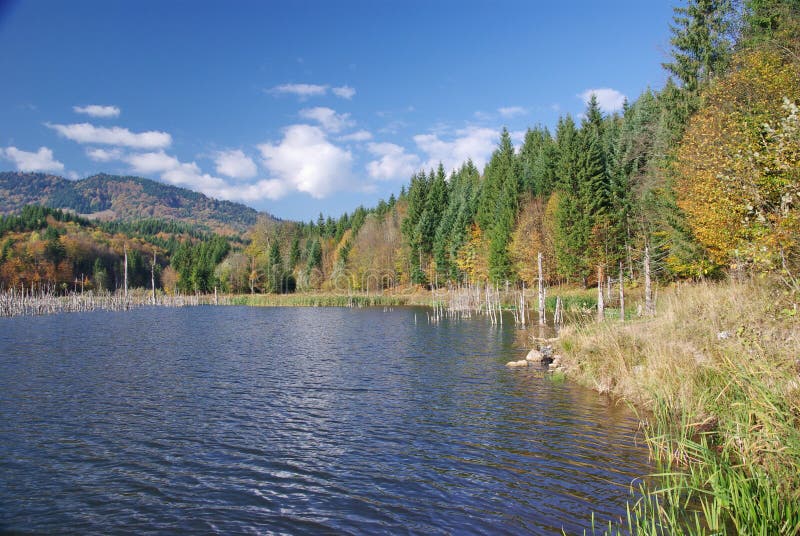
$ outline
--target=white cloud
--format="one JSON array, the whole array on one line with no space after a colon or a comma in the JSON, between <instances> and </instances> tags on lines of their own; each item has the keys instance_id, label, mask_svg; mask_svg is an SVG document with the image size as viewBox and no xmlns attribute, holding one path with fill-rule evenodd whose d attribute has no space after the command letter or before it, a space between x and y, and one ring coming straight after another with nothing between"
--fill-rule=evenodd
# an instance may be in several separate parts
<instances>
[{"instance_id":1,"label":"white cloud","mask_svg":"<svg viewBox=\"0 0 800 536\"><path fill-rule=\"evenodd\" d=\"M117 127L97 127L88 123L82 123L65 125L45 123L47 127L56 131L63 136L78 143L88 143L130 147L138 149L156 149L168 147L172 141L171 135L165 132L155 131L150 131L135 133L125 128Z\"/></svg>"},{"instance_id":2,"label":"white cloud","mask_svg":"<svg viewBox=\"0 0 800 536\"><path fill-rule=\"evenodd\" d=\"M163 173L177 168L181 166L180 161L176 158L167 154L162 151L157 152L137 153L124 156L122 160L132 166L133 170L137 173L146 174Z\"/></svg>"},{"instance_id":3,"label":"white cloud","mask_svg":"<svg viewBox=\"0 0 800 536\"><path fill-rule=\"evenodd\" d=\"M54 159L52 150L46 147L40 147L37 152L28 152L11 146L4 149L0 148L0 156L13 162L16 166L17 170L27 172L56 171L62 171L64 168L64 164Z\"/></svg>"},{"instance_id":4,"label":"white cloud","mask_svg":"<svg viewBox=\"0 0 800 536\"><path fill-rule=\"evenodd\" d=\"M312 97L325 96L329 90L337 97L349 100L355 96L356 90L352 87L347 85L332 87L326 84L302 84L289 83L276 86L264 91L274 94L288 94L297 96L301 101Z\"/></svg>"},{"instance_id":5,"label":"white cloud","mask_svg":"<svg viewBox=\"0 0 800 536\"><path fill-rule=\"evenodd\" d=\"M249 179L255 177L257 173L257 168L254 161L240 150L230 150L216 153L215 160L217 173L236 179Z\"/></svg>"},{"instance_id":6,"label":"white cloud","mask_svg":"<svg viewBox=\"0 0 800 536\"><path fill-rule=\"evenodd\" d=\"M497 110L500 115L504 118L511 118L522 115L524 115L528 112L525 108L518 106L511 106L509 107L501 107Z\"/></svg>"},{"instance_id":7,"label":"white cloud","mask_svg":"<svg viewBox=\"0 0 800 536\"><path fill-rule=\"evenodd\" d=\"M339 132L344 129L354 126L355 122L350 119L350 114L346 113L340 114L336 113L335 110L325 107L315 107L300 110L299 114L301 118L317 121L326 131L333 132Z\"/></svg>"},{"instance_id":8,"label":"white cloud","mask_svg":"<svg viewBox=\"0 0 800 536\"><path fill-rule=\"evenodd\" d=\"M85 106L73 106L74 113L84 114L98 118L114 118L119 116L121 112L120 108L116 106L100 105L89 105Z\"/></svg>"},{"instance_id":9,"label":"white cloud","mask_svg":"<svg viewBox=\"0 0 800 536\"><path fill-rule=\"evenodd\" d=\"M163 181L175 185L189 188L203 193L209 196L220 199L251 201L262 199L269 190L268 185L264 185L270 181L262 181L252 185L230 184L223 179L203 172L196 162L182 162L175 157L167 154L162 151L155 152L139 153L126 155L121 159L132 167L133 172L147 175L158 174Z\"/></svg>"},{"instance_id":10,"label":"white cloud","mask_svg":"<svg viewBox=\"0 0 800 536\"><path fill-rule=\"evenodd\" d=\"M480 171L484 167L496 145L499 133L494 129L471 126L463 129L456 130L456 137L450 140L444 140L437 134L423 134L414 136L414 140L419 149L426 153L428 157L425 167L436 167L441 161L447 171L459 168L469 157Z\"/></svg>"},{"instance_id":11,"label":"white cloud","mask_svg":"<svg viewBox=\"0 0 800 536\"><path fill-rule=\"evenodd\" d=\"M417 170L420 163L419 157L414 154L406 153L404 148L398 145L391 143L370 143L367 150L372 154L381 158L367 163L367 170L371 178L379 180L407 179Z\"/></svg>"},{"instance_id":12,"label":"white cloud","mask_svg":"<svg viewBox=\"0 0 800 536\"><path fill-rule=\"evenodd\" d=\"M277 180L261 180L254 183L229 183L224 179L203 172L196 162L182 162L177 158L166 153L162 150L156 151L124 154L120 149L115 148L110 150L100 149L87 149L87 155L95 161L121 160L131 166L132 172L144 175L158 175L162 181L194 190L218 199L246 201L257 201L265 198L276 199L286 194L291 187ZM217 155L240 156L241 151L228 151ZM218 168L221 160L217 159ZM254 168L256 164L250 159ZM237 163L243 168L242 162ZM236 170L235 166L230 171Z\"/></svg>"},{"instance_id":13,"label":"white cloud","mask_svg":"<svg viewBox=\"0 0 800 536\"><path fill-rule=\"evenodd\" d=\"M119 160L122 158L123 154L121 150L117 148L108 149L96 148L87 148L86 153L91 160L98 162L107 162L115 160Z\"/></svg>"},{"instance_id":14,"label":"white cloud","mask_svg":"<svg viewBox=\"0 0 800 536\"><path fill-rule=\"evenodd\" d=\"M600 109L606 113L610 113L621 110L626 99L626 96L617 90L609 88L597 88L595 89L588 89L579 95L579 96L587 105L593 93L596 96Z\"/></svg>"},{"instance_id":15,"label":"white cloud","mask_svg":"<svg viewBox=\"0 0 800 536\"><path fill-rule=\"evenodd\" d=\"M278 144L265 143L258 146L262 154L265 167L269 170L272 179L280 182L269 182L269 191L277 195L293 190L307 193L316 198L322 198L349 185L352 177L351 169L353 158L352 154L332 144L326 137L325 133L321 128L309 125L292 125L285 129L283 138Z\"/></svg>"},{"instance_id":16,"label":"white cloud","mask_svg":"<svg viewBox=\"0 0 800 536\"><path fill-rule=\"evenodd\" d=\"M332 92L338 97L349 100L356 94L356 90L349 86L346 85L338 87L333 87Z\"/></svg>"},{"instance_id":17,"label":"white cloud","mask_svg":"<svg viewBox=\"0 0 800 536\"><path fill-rule=\"evenodd\" d=\"M372 135L369 131L363 130L359 130L359 131L346 135L339 137L339 140L344 141L363 142L372 139Z\"/></svg>"},{"instance_id":18,"label":"white cloud","mask_svg":"<svg viewBox=\"0 0 800 536\"><path fill-rule=\"evenodd\" d=\"M303 100L315 96L322 96L326 94L329 86L325 85L307 84L294 84L290 83L277 86L271 89L270 92L274 94L291 94L296 96Z\"/></svg>"},{"instance_id":19,"label":"white cloud","mask_svg":"<svg viewBox=\"0 0 800 536\"><path fill-rule=\"evenodd\" d=\"M290 185L278 179L268 179L266 180L261 180L256 183L229 189L229 196L223 198L244 201L253 201L265 199L277 200L285 196L291 189Z\"/></svg>"},{"instance_id":20,"label":"white cloud","mask_svg":"<svg viewBox=\"0 0 800 536\"><path fill-rule=\"evenodd\" d=\"M174 185L187 186L197 189L210 196L218 198L231 199L235 188L230 187L223 179L203 173L199 167L195 162L187 163L181 163L176 160L177 164L172 168L165 171L161 174L161 179Z\"/></svg>"}]
</instances>

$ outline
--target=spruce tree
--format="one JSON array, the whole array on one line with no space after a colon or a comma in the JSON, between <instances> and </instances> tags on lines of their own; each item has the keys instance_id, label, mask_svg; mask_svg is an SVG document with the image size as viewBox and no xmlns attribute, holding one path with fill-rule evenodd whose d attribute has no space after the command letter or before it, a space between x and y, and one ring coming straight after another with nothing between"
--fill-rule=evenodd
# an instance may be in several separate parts
<instances>
[{"instance_id":1,"label":"spruce tree","mask_svg":"<svg viewBox=\"0 0 800 536\"><path fill-rule=\"evenodd\" d=\"M288 267L290 271L295 269L300 260L301 253L300 248L300 240L298 236L295 236L292 241L290 248L289 259L289 263Z\"/></svg>"},{"instance_id":2,"label":"spruce tree","mask_svg":"<svg viewBox=\"0 0 800 536\"><path fill-rule=\"evenodd\" d=\"M556 273L569 280L583 279L587 276L585 258L590 228L588 224L587 212L583 206L581 192L581 179L585 165L584 158L584 141L570 115L559 119L556 135L556 142L558 153L556 168L557 188L560 193L555 214L554 243L556 258Z\"/></svg>"},{"instance_id":3,"label":"spruce tree","mask_svg":"<svg viewBox=\"0 0 800 536\"><path fill-rule=\"evenodd\" d=\"M528 130L518 158L520 163L520 181L522 190L530 192L535 196L545 196L551 193L555 184L555 168L557 152L554 140L547 128L538 127Z\"/></svg>"},{"instance_id":4,"label":"spruce tree","mask_svg":"<svg viewBox=\"0 0 800 536\"><path fill-rule=\"evenodd\" d=\"M282 288L283 275L283 265L278 241L277 239L273 239L269 249L267 279L270 292L280 292Z\"/></svg>"},{"instance_id":5,"label":"spruce tree","mask_svg":"<svg viewBox=\"0 0 800 536\"><path fill-rule=\"evenodd\" d=\"M592 95L588 104L581 132L581 153L577 171L578 193L581 199L581 205L589 221L589 228L593 226L594 220L608 212L610 200L609 183L606 171L606 156L603 151L604 120L595 95Z\"/></svg>"},{"instance_id":6,"label":"spruce tree","mask_svg":"<svg viewBox=\"0 0 800 536\"><path fill-rule=\"evenodd\" d=\"M689 0L686 6L674 8L671 43L673 48L671 62L664 63L663 67L681 82L683 88L690 92L695 92L706 82L726 67L730 58L733 44L731 36L732 25L731 17L734 13L731 0Z\"/></svg>"},{"instance_id":7,"label":"spruce tree","mask_svg":"<svg viewBox=\"0 0 800 536\"><path fill-rule=\"evenodd\" d=\"M520 187L518 163L508 131L504 127L499 144L487 166L478 205L477 220L489 240L489 268L490 278L497 283L514 278L511 269L512 264L509 257L508 246L517 212Z\"/></svg>"},{"instance_id":8,"label":"spruce tree","mask_svg":"<svg viewBox=\"0 0 800 536\"><path fill-rule=\"evenodd\" d=\"M405 197L407 201L407 211L406 216L401 225L401 230L409 249L410 277L412 282L418 284L425 284L425 275L422 269L423 241L423 227L420 223L425 213L429 187L429 180L423 170L413 176Z\"/></svg>"}]
</instances>

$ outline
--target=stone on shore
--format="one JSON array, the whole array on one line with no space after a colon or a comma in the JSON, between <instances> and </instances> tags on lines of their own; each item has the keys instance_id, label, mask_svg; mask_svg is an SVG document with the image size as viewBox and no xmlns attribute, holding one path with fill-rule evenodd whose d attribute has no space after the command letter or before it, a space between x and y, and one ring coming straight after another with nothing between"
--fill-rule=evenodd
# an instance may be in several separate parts
<instances>
[{"instance_id":1,"label":"stone on shore","mask_svg":"<svg viewBox=\"0 0 800 536\"><path fill-rule=\"evenodd\" d=\"M545 361L545 355L540 351L536 349L531 349L527 355L525 359L526 361L535 362L539 363Z\"/></svg>"}]
</instances>

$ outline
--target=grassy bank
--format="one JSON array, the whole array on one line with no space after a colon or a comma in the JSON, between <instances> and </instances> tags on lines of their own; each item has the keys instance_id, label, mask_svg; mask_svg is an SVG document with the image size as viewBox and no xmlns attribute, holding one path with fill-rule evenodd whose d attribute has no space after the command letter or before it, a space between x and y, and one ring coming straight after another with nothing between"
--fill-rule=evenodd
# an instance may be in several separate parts
<instances>
[{"instance_id":1,"label":"grassy bank","mask_svg":"<svg viewBox=\"0 0 800 536\"><path fill-rule=\"evenodd\" d=\"M797 297L767 283L740 283L681 285L661 293L656 317L622 324L618 322L588 323L563 329L561 343L566 374L580 382L633 403L641 410L649 446L663 473L656 488L645 489L645 498L633 504L627 526L611 528L609 532L627 531L640 534L800 534L800 324L796 303Z\"/></svg>"},{"instance_id":2,"label":"grassy bank","mask_svg":"<svg viewBox=\"0 0 800 536\"><path fill-rule=\"evenodd\" d=\"M453 295L446 289L431 291L416 286L402 290L393 292L371 293L353 292L349 293L317 291L313 292L301 292L286 294L237 294L224 296L224 304L236 305L278 307L282 306L339 307L398 306L431 306L438 304L446 306ZM565 312L572 318L593 317L597 302L597 291L593 289L580 289L572 287L556 287L551 289L546 301L546 310L551 314L555 308L556 297L561 297ZM518 306L518 289L507 292L499 292L499 297L504 310L512 310ZM527 306L533 311L536 306L536 290L526 289ZM482 297L477 303L482 307L486 305ZM609 314L613 316L614 312L609 309Z\"/></svg>"},{"instance_id":3,"label":"grassy bank","mask_svg":"<svg viewBox=\"0 0 800 536\"><path fill-rule=\"evenodd\" d=\"M227 303L234 305L278 307L282 306L289 307L357 307L423 305L430 305L431 301L430 295L403 294L358 294L346 295L330 293L297 293L293 294L271 294L233 295L228 298Z\"/></svg>"}]
</instances>

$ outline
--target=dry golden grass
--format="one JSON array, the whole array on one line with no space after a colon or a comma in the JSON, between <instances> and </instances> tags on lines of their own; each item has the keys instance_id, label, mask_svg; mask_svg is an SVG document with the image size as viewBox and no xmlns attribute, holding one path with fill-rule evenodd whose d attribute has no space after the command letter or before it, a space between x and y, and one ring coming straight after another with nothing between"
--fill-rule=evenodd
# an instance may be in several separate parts
<instances>
[{"instance_id":1,"label":"dry golden grass","mask_svg":"<svg viewBox=\"0 0 800 536\"><path fill-rule=\"evenodd\" d=\"M689 534L726 533L793 534L800 532L800 322L796 296L779 286L761 282L679 285L662 292L656 317L623 323L587 323L563 329L561 341L563 365L569 377L650 410L639 413L647 424L646 435L651 451L664 470L662 488L647 491L649 498L666 498L656 510L649 501L640 501L628 519L637 534L669 534L676 531ZM701 518L684 507L689 504L701 504Z\"/></svg>"},{"instance_id":2,"label":"dry golden grass","mask_svg":"<svg viewBox=\"0 0 800 536\"><path fill-rule=\"evenodd\" d=\"M613 394L649 409L656 400L669 400L675 410L702 418L706 405L708 375L719 374L720 368L741 365L775 384L774 388L793 398L799 394L791 388L792 375L797 376L800 356L800 315L795 312L790 296L781 289L759 282L712 284L681 284L665 290L659 295L658 312L654 318L643 318L622 324L614 320L603 323L585 323L564 328L561 339L564 365L570 376L601 391Z\"/></svg>"}]
</instances>

